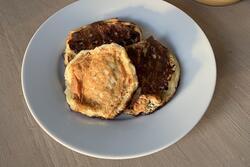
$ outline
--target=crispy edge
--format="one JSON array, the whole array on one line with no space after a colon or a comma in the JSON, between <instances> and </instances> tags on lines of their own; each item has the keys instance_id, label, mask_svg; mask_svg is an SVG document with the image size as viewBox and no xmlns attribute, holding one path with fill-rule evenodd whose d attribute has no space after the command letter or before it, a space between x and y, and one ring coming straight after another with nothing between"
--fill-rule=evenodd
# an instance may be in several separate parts
<instances>
[{"instance_id":1,"label":"crispy edge","mask_svg":"<svg viewBox=\"0 0 250 167\"><path fill-rule=\"evenodd\" d=\"M69 32L69 33L66 40L66 47L64 53L64 64L67 65L76 55L76 53L72 50L70 48L68 42L69 44L69 42L72 38L72 34L90 25L89 23L88 25L84 26L81 27ZM111 24L121 23L125 25L134 25L135 27L135 29L133 30L137 31L140 35L140 42L143 38L142 31L140 27L136 24L135 23L126 21L122 21L116 18L110 18L112 19L102 20L105 22Z\"/></svg>"}]
</instances>

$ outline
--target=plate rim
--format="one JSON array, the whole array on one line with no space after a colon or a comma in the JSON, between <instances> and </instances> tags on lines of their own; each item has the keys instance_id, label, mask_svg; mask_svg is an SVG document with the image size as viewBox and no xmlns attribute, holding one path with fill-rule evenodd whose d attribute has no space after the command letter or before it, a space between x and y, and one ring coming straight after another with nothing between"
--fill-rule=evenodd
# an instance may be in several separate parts
<instances>
[{"instance_id":1,"label":"plate rim","mask_svg":"<svg viewBox=\"0 0 250 167\"><path fill-rule=\"evenodd\" d=\"M149 155L155 153L164 149L176 143L177 142L189 133L199 122L206 112L213 98L216 86L217 78L217 68L215 56L212 46L206 34L202 29L198 23L188 14L184 11L176 6L166 1L162 0L157 1L166 3L188 17L187 18L191 20L194 23L205 38L204 38L207 42L210 51L211 51L214 67L214 75L212 89L213 90L211 94L210 93L209 101L207 101L206 108L199 118L194 124L193 126L189 128L186 132L181 135L176 137L175 139L161 147L153 150L136 154L131 153L130 155L120 156L112 156L95 153L91 153L87 151L85 151L65 142L54 135L53 132L49 131L41 122L34 111L33 111L30 103L26 93L26 87L24 83L24 71L26 59L28 54L27 53L34 38L37 34L44 26L47 22L66 8L75 5L81 1L81 0L69 4L58 10L51 15L41 24L39 26L35 32L32 36L25 50L22 62L21 71L21 83L23 95L27 106L29 110L29 111L35 120L38 125L46 132L46 134L59 143L65 147L78 153L92 157L103 159L119 160L124 159L129 159L141 157Z\"/></svg>"}]
</instances>

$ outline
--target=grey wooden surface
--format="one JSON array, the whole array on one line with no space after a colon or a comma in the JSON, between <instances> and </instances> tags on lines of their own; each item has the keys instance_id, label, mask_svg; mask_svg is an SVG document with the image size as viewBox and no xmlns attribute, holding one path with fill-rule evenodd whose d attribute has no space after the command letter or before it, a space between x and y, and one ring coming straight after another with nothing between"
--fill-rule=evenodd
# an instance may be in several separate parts
<instances>
[{"instance_id":1,"label":"grey wooden surface","mask_svg":"<svg viewBox=\"0 0 250 167\"><path fill-rule=\"evenodd\" d=\"M118 166L122 167L129 166L185 167L189 166L204 167L225 167L250 167L250 1L246 0L234 5L226 7L208 7L189 0L167 0L183 10L196 20L204 30L212 44L216 58L218 70L218 77L216 89L214 97L205 115L196 127L186 136L175 144L164 150L149 156L127 160L105 160L88 157L69 150L56 142L43 132L34 120L29 112L24 100L21 88L20 77L22 59L26 47L33 34L40 24L44 21L52 14L59 9L73 2L73 0L0 0L0 167L10 166L17 167L39 167L50 166L61 167L66 166L87 167L91 167L95 166L106 167Z\"/></svg>"}]
</instances>

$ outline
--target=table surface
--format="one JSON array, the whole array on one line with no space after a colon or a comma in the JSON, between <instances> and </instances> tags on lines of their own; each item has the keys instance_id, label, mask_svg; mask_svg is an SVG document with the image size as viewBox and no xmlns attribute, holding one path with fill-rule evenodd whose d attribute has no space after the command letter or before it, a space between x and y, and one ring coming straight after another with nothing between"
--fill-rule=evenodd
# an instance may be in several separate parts
<instances>
[{"instance_id":1,"label":"table surface","mask_svg":"<svg viewBox=\"0 0 250 167\"><path fill-rule=\"evenodd\" d=\"M245 0L231 6L223 7L211 7L199 4L193 1L187 0L167 0L190 15L200 25L207 35L211 43L214 50L217 63L218 73L217 84L214 97L205 115L196 127L187 135L175 144L157 153L145 157L127 160L103 160L90 157L79 154L68 149L56 142L46 134L42 130L34 120L29 112L23 97L20 80L21 66L25 49L30 39L40 24L56 11L74 1L72 0L6 0L0 0L0 107L0 166L4 167L9 166L41 167L48 166L60 167L67 166L80 166L89 167L98 166L103 167L118 166L122 167L129 166L155 166L182 167L191 166L204 167L219 166L245 167L250 166L250 18L250 0Z\"/></svg>"}]
</instances>

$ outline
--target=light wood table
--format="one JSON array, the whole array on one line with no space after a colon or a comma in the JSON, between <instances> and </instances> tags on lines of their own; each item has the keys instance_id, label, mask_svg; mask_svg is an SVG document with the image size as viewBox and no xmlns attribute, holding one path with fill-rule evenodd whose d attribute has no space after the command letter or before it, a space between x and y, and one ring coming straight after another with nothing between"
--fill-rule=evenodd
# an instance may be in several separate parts
<instances>
[{"instance_id":1,"label":"light wood table","mask_svg":"<svg viewBox=\"0 0 250 167\"><path fill-rule=\"evenodd\" d=\"M196 127L186 136L177 143L162 151L145 157L128 160L105 160L93 158L79 154L68 149L59 144L49 137L37 124L32 117L25 103L21 89L20 76L22 59L26 47L35 30L53 13L63 7L74 1L72 0L0 0L0 167L43 167L47 166L60 167L66 166L83 167L106 167L117 166L124 167L128 166L187 167L191 166L202 167L229 167L250 167L250 0L245 0L235 5L224 7L213 7L205 6L189 0L169 0L169 1L189 14L204 30L212 44L216 57L218 72L217 84L214 97L205 115Z\"/></svg>"}]
</instances>

